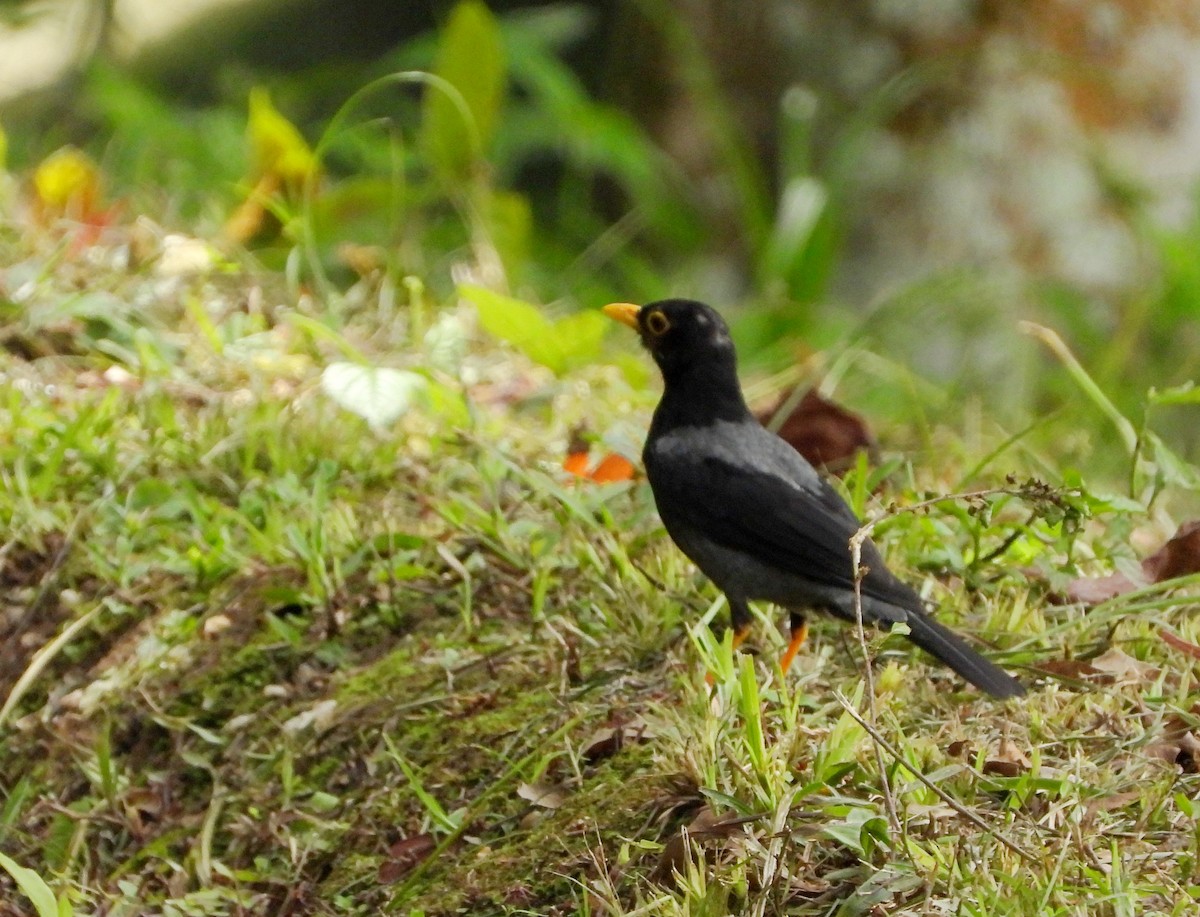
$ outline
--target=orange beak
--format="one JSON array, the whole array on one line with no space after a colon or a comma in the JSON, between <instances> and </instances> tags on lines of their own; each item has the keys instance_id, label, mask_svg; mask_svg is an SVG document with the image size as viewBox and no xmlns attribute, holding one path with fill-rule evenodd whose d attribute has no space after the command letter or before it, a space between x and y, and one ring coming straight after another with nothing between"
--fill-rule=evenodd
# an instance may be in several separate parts
<instances>
[{"instance_id":1,"label":"orange beak","mask_svg":"<svg viewBox=\"0 0 1200 917\"><path fill-rule=\"evenodd\" d=\"M605 315L621 323L637 330L638 326L637 317L640 311L640 306L628 303L613 303L604 306L602 310Z\"/></svg>"}]
</instances>

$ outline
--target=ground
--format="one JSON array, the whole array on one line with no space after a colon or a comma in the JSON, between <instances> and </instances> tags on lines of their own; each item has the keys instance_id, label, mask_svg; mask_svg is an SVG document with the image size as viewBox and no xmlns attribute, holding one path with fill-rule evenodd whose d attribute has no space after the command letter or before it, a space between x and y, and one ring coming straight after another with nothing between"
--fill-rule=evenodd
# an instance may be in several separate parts
<instances>
[{"instance_id":1,"label":"ground","mask_svg":"<svg viewBox=\"0 0 1200 917\"><path fill-rule=\"evenodd\" d=\"M863 634L823 618L788 676L777 669L784 615L765 605L746 654L722 644L723 601L665 537L645 482L576 480L561 468L572 429L583 423L636 456L658 385L619 334L595 361L550 372L476 328L471 303L382 293L379 278L363 278L332 306L251 265L209 256L170 271L119 239L84 256L67 244L12 243L1 312L0 535L0 850L36 873L81 914L1063 914L1193 914L1197 906L1196 717L1194 577L1121 595L1090 608L1053 600L1075 576L1107 573L1173 532L1167 495L1151 512L1089 488L994 428L965 441L951 425L913 434L881 420L882 471L852 470L844 485L896 570L1030 688L1029 698L1002 704L980 695L893 634ZM421 374L427 391L390 422L369 424L321 387L322 368L345 357ZM0 914L29 911L10 879L0 873ZM929 497L961 491L995 492L914 508Z\"/></svg>"}]
</instances>

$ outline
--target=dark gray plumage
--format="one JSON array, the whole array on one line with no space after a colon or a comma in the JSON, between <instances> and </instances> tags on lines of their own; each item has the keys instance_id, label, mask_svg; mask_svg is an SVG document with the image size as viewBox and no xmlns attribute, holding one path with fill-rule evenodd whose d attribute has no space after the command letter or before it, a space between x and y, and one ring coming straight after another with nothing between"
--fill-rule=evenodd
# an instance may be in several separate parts
<instances>
[{"instance_id":1,"label":"dark gray plumage","mask_svg":"<svg viewBox=\"0 0 1200 917\"><path fill-rule=\"evenodd\" d=\"M817 607L849 621L855 620L853 566L848 543L861 524L836 491L788 444L762 427L747 408L737 380L735 350L723 319L707 305L689 300L663 300L638 308L621 303L606 307L607 314L636 328L664 375L665 391L656 410L642 456L662 521L677 546L726 594L739 639L750 625L749 600L767 600L792 610L793 651L804 635L803 608ZM869 540L862 544L861 563L867 570L861 589L864 620L878 624L906 623L911 640L977 687L999 698L1024 694L1018 682L928 615L919 596L889 571L875 546Z\"/></svg>"}]
</instances>

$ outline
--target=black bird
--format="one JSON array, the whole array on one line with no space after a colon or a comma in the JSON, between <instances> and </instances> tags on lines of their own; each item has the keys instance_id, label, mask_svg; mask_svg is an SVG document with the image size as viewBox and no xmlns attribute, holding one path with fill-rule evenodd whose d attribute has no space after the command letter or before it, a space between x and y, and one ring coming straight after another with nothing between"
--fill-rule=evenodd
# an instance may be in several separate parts
<instances>
[{"instance_id":1,"label":"black bird","mask_svg":"<svg viewBox=\"0 0 1200 917\"><path fill-rule=\"evenodd\" d=\"M853 565L849 543L861 524L845 501L791 446L764 428L749 411L738 384L735 350L726 324L714 309L694 300L668 299L641 306L624 303L605 305L604 314L635 329L661 370L665 385L643 451L643 460L661 519L674 542L725 594L730 605L735 647L744 640L752 620L747 601L766 600L790 609L791 642L780 664L785 672L808 632L803 609L817 607L845 620L855 621ZM929 617L918 594L888 571L875 545L864 540L859 563L867 570L861 584L863 620L887 626L901 621L909 627L908 638L983 691L1001 699L1025 693L1020 683L968 646L961 637Z\"/></svg>"}]
</instances>

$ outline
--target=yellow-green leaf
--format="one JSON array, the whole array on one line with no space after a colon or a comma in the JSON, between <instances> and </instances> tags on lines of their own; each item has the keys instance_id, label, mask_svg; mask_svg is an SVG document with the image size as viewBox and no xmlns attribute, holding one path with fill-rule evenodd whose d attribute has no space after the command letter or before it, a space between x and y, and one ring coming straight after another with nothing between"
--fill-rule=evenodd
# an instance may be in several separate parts
<instances>
[{"instance_id":1,"label":"yellow-green leaf","mask_svg":"<svg viewBox=\"0 0 1200 917\"><path fill-rule=\"evenodd\" d=\"M49 887L39 874L32 870L21 866L4 854L0 853L0 865L13 879L21 891L32 903L39 917L59 917L59 905Z\"/></svg>"},{"instance_id":2,"label":"yellow-green leaf","mask_svg":"<svg viewBox=\"0 0 1200 917\"><path fill-rule=\"evenodd\" d=\"M318 170L318 160L299 130L275 108L266 89L256 86L250 91L248 129L257 175L273 175L283 183L294 187L302 185Z\"/></svg>"},{"instance_id":3,"label":"yellow-green leaf","mask_svg":"<svg viewBox=\"0 0 1200 917\"><path fill-rule=\"evenodd\" d=\"M458 98L439 85L428 86L424 96L421 136L422 145L434 168L446 178L461 179L468 176L474 163L490 144L505 90L506 68L500 31L493 15L481 0L463 0L455 6L441 36L434 73L448 84Z\"/></svg>"},{"instance_id":4,"label":"yellow-green leaf","mask_svg":"<svg viewBox=\"0 0 1200 917\"><path fill-rule=\"evenodd\" d=\"M601 340L611 324L599 311L583 312L567 316L557 321L552 321L537 307L521 300L499 294L481 287L462 285L459 289L460 295L475 305L484 330L518 349L530 359L547 367L558 375L594 360L599 356Z\"/></svg>"}]
</instances>

